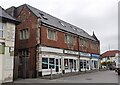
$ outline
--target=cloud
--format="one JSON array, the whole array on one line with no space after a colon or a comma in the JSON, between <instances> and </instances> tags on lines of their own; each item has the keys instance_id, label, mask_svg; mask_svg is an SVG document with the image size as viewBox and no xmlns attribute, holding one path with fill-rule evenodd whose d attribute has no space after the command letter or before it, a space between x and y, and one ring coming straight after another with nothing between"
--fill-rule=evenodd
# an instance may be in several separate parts
<instances>
[{"instance_id":1,"label":"cloud","mask_svg":"<svg viewBox=\"0 0 120 85\"><path fill-rule=\"evenodd\" d=\"M117 42L116 36L118 35L118 1L120 0L49 0L51 1L45 0L19 0L21 1L15 0L10 0L8 3L8 0L1 0L0 3L2 7L7 8L11 6L18 6L22 4L28 4L32 5L32 6L44 11L54 16L70 23L79 27L83 29L87 32L92 35L93 30L100 41L101 43L101 52L108 50L108 45L110 44L111 49L117 49L118 45L116 42Z\"/></svg>"}]
</instances>

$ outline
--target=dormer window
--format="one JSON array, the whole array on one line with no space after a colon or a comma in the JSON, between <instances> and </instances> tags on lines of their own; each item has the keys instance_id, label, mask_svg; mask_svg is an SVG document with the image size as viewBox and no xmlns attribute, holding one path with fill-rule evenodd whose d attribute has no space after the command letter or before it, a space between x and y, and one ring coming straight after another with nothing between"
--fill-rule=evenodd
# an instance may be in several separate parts
<instances>
[{"instance_id":1,"label":"dormer window","mask_svg":"<svg viewBox=\"0 0 120 85\"><path fill-rule=\"evenodd\" d=\"M64 27L66 27L64 23L60 21L58 22Z\"/></svg>"}]
</instances>

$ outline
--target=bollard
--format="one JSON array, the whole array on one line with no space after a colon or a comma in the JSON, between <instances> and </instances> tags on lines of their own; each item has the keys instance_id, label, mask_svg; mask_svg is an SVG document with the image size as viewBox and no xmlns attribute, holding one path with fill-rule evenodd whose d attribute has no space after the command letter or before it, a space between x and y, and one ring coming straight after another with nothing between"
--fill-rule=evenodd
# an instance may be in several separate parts
<instances>
[{"instance_id":1,"label":"bollard","mask_svg":"<svg viewBox=\"0 0 120 85\"><path fill-rule=\"evenodd\" d=\"M51 68L50 75L50 77L51 81L53 76L52 75L52 66Z\"/></svg>"}]
</instances>

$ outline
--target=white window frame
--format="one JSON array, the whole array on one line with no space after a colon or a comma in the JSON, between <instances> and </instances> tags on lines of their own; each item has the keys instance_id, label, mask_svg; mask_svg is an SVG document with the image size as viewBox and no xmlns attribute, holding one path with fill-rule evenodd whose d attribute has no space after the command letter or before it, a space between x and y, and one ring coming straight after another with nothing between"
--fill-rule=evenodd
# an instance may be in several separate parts
<instances>
[{"instance_id":1,"label":"white window frame","mask_svg":"<svg viewBox=\"0 0 120 85\"><path fill-rule=\"evenodd\" d=\"M29 39L29 29L27 28L25 29L19 30L19 39L22 40Z\"/></svg>"},{"instance_id":2,"label":"white window frame","mask_svg":"<svg viewBox=\"0 0 120 85\"><path fill-rule=\"evenodd\" d=\"M2 34L2 37L0 34L0 38L3 38L4 28L4 23L0 22L0 30Z\"/></svg>"},{"instance_id":3,"label":"white window frame","mask_svg":"<svg viewBox=\"0 0 120 85\"><path fill-rule=\"evenodd\" d=\"M50 29L48 29L47 34L47 38L51 40L55 40L56 42L57 38L57 31ZM52 35L52 33L53 33L53 34Z\"/></svg>"}]
</instances>

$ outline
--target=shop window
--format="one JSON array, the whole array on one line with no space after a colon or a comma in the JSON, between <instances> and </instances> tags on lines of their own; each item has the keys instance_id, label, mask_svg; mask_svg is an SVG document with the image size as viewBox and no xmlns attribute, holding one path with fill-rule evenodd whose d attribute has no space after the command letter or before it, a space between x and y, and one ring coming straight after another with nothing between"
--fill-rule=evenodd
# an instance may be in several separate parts
<instances>
[{"instance_id":1,"label":"shop window","mask_svg":"<svg viewBox=\"0 0 120 85\"><path fill-rule=\"evenodd\" d=\"M74 60L74 70L76 70L76 60Z\"/></svg>"},{"instance_id":2,"label":"shop window","mask_svg":"<svg viewBox=\"0 0 120 85\"><path fill-rule=\"evenodd\" d=\"M1 43L0 44L0 54L4 54L5 52L5 44Z\"/></svg>"},{"instance_id":3,"label":"shop window","mask_svg":"<svg viewBox=\"0 0 120 85\"><path fill-rule=\"evenodd\" d=\"M99 67L96 65L98 65L96 60L95 62L94 60L94 68L95 68Z\"/></svg>"},{"instance_id":4,"label":"shop window","mask_svg":"<svg viewBox=\"0 0 120 85\"><path fill-rule=\"evenodd\" d=\"M49 69L50 69L52 68L50 67L55 68L55 65L54 58L49 58Z\"/></svg>"},{"instance_id":5,"label":"shop window","mask_svg":"<svg viewBox=\"0 0 120 85\"><path fill-rule=\"evenodd\" d=\"M80 60L80 68L83 68L83 62L84 61Z\"/></svg>"},{"instance_id":6,"label":"shop window","mask_svg":"<svg viewBox=\"0 0 120 85\"><path fill-rule=\"evenodd\" d=\"M61 67L61 58L60 60L60 69Z\"/></svg>"},{"instance_id":7,"label":"shop window","mask_svg":"<svg viewBox=\"0 0 120 85\"><path fill-rule=\"evenodd\" d=\"M70 65L70 69L73 69L73 59L69 59Z\"/></svg>"},{"instance_id":8,"label":"shop window","mask_svg":"<svg viewBox=\"0 0 120 85\"><path fill-rule=\"evenodd\" d=\"M86 60L84 60L84 67L86 70Z\"/></svg>"},{"instance_id":9,"label":"shop window","mask_svg":"<svg viewBox=\"0 0 120 85\"><path fill-rule=\"evenodd\" d=\"M68 59L64 59L64 63L65 69L68 69Z\"/></svg>"},{"instance_id":10,"label":"shop window","mask_svg":"<svg viewBox=\"0 0 120 85\"><path fill-rule=\"evenodd\" d=\"M49 29L48 30L48 39L52 40L56 40L57 38L57 32L53 30Z\"/></svg>"},{"instance_id":11,"label":"shop window","mask_svg":"<svg viewBox=\"0 0 120 85\"><path fill-rule=\"evenodd\" d=\"M48 69L48 58L42 58L42 69Z\"/></svg>"},{"instance_id":12,"label":"shop window","mask_svg":"<svg viewBox=\"0 0 120 85\"><path fill-rule=\"evenodd\" d=\"M89 61L87 59L87 69L89 69Z\"/></svg>"},{"instance_id":13,"label":"shop window","mask_svg":"<svg viewBox=\"0 0 120 85\"><path fill-rule=\"evenodd\" d=\"M107 57L107 60L110 60L110 57Z\"/></svg>"}]
</instances>

